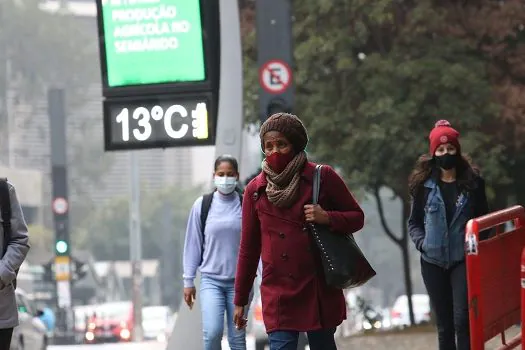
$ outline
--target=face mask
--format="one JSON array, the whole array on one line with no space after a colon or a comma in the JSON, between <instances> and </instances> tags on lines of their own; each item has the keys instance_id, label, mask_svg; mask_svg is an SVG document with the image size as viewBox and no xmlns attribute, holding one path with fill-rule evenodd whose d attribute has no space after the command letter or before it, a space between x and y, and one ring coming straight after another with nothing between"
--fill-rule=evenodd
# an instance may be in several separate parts
<instances>
[{"instance_id":1,"label":"face mask","mask_svg":"<svg viewBox=\"0 0 525 350\"><path fill-rule=\"evenodd\" d=\"M452 155L447 153L441 156L435 156L436 164L441 168L445 170L449 170L455 168L457 164L458 160L458 155L456 154Z\"/></svg>"},{"instance_id":2,"label":"face mask","mask_svg":"<svg viewBox=\"0 0 525 350\"><path fill-rule=\"evenodd\" d=\"M214 182L215 186L220 193L225 194L231 194L236 188L237 184L237 180L235 177L219 176L215 176L214 178Z\"/></svg>"},{"instance_id":3,"label":"face mask","mask_svg":"<svg viewBox=\"0 0 525 350\"><path fill-rule=\"evenodd\" d=\"M292 160L293 159L295 155L291 152L284 154L277 152L275 152L271 154L272 155L266 157L266 161L270 168L277 173L281 173Z\"/></svg>"}]
</instances>

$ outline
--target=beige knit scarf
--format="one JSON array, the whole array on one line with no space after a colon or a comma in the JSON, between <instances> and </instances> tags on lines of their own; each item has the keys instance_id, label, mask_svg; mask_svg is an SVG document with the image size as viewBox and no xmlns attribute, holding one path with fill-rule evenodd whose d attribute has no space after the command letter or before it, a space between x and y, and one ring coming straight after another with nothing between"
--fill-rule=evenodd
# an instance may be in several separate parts
<instances>
[{"instance_id":1,"label":"beige knit scarf","mask_svg":"<svg viewBox=\"0 0 525 350\"><path fill-rule=\"evenodd\" d=\"M299 192L301 171L307 159L305 151L304 151L297 154L281 173L277 173L272 170L265 160L262 163L262 168L266 176L268 183L266 189L266 193L269 201L276 206L283 208L292 206L298 198Z\"/></svg>"}]
</instances>

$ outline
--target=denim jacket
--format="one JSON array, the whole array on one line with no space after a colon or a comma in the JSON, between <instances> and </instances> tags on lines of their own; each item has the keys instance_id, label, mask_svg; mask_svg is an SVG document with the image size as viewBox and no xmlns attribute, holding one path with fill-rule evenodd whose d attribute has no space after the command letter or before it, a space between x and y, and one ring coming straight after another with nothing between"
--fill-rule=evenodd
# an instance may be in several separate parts
<instances>
[{"instance_id":1,"label":"denim jacket","mask_svg":"<svg viewBox=\"0 0 525 350\"><path fill-rule=\"evenodd\" d=\"M465 190L459 191L456 203L456 209L449 226L447 222L445 204L439 187L435 177L430 177L423 184L425 191L419 191L427 194L426 199L424 194L413 200L411 213L408 223L410 235L416 247L421 253L424 260L447 269L464 260L465 256L464 249L464 239L466 223L472 218L486 214L488 210L484 181L479 177L476 188L470 191Z\"/></svg>"}]
</instances>

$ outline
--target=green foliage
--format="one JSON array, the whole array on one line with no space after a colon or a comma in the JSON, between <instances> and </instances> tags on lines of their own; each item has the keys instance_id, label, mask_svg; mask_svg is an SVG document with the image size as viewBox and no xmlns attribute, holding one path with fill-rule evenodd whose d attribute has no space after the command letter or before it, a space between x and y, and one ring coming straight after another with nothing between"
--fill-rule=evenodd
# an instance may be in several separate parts
<instances>
[{"instance_id":1,"label":"green foliage","mask_svg":"<svg viewBox=\"0 0 525 350\"><path fill-rule=\"evenodd\" d=\"M173 250L178 248L185 231L187 219L191 206L202 190L198 188L183 189L177 188L168 188L162 191L152 192L142 190L141 213L143 259L158 259L164 252L165 248ZM74 234L74 245L76 249L85 249L91 251L98 260L129 260L129 198L116 198L105 205L98 207L91 215L86 218Z\"/></svg>"},{"instance_id":2,"label":"green foliage","mask_svg":"<svg viewBox=\"0 0 525 350\"><path fill-rule=\"evenodd\" d=\"M254 30L248 30L243 38L243 66L244 94L243 98L244 108L244 116L247 124L257 122L259 118L258 89L259 85L258 78L256 42L256 34Z\"/></svg>"},{"instance_id":3,"label":"green foliage","mask_svg":"<svg viewBox=\"0 0 525 350\"><path fill-rule=\"evenodd\" d=\"M40 225L28 225L29 238L29 242L31 247L29 254L41 255L47 254L51 255L53 251L54 239L54 232L47 228Z\"/></svg>"},{"instance_id":4,"label":"green foliage","mask_svg":"<svg viewBox=\"0 0 525 350\"><path fill-rule=\"evenodd\" d=\"M513 55L497 39L490 48L490 36L507 35L509 26L519 28L525 15L521 0L512 0L498 3L483 1L472 4L430 1L348 0L304 0L293 2L294 16L294 81L296 85L296 103L294 112L304 120L308 128L310 139L308 150L312 159L335 166L352 186L353 192L362 189L371 195L384 186L393 190L393 199L377 196L373 202L363 199L367 206L367 219L376 221L374 204L386 206L379 214L381 226L370 229L375 232L382 230L402 249L406 288L411 275L408 266L408 236L405 223L408 212L408 177L419 155L428 152L428 135L437 119L448 119L460 132L463 151L471 155L486 179L488 197L493 200L505 189L512 193L525 193L521 152L509 153L509 144L515 143L517 126L513 119L523 111L522 104L517 103L518 73L523 71L522 51L512 47ZM245 102L251 110L245 114L248 121L256 120L258 106L251 100L258 90L255 38L253 31L244 36L245 72ZM381 271L391 276L377 280L383 289L398 296L403 291L395 289L400 278L391 267L395 253L375 237L369 243L377 249L371 257ZM516 97L501 108L501 101L495 99L494 64L507 75L513 73L512 79L499 78L502 92ZM512 131L504 136L509 142L501 143L503 124ZM416 255L412 254L413 265L418 266ZM363 231L363 242L367 239Z\"/></svg>"},{"instance_id":5,"label":"green foliage","mask_svg":"<svg viewBox=\"0 0 525 350\"><path fill-rule=\"evenodd\" d=\"M443 11L432 7L430 1L421 1L410 7L403 3L355 1L338 1L337 7L321 2L304 2L304 6L297 6L296 19L305 18L295 24L297 81L299 91L296 111L308 125L311 138L311 150L323 161L339 166L353 183L370 190L385 186L393 189L396 195L407 201L407 178L418 156L428 150L428 134L437 119L448 119L462 134L463 148L489 169L485 174L492 181L504 181L505 177L498 170L502 149L490 144L491 136L479 132L481 126L495 116L497 110L491 100L491 90L484 58L460 40L442 33Z\"/></svg>"},{"instance_id":6,"label":"green foliage","mask_svg":"<svg viewBox=\"0 0 525 350\"><path fill-rule=\"evenodd\" d=\"M163 303L177 309L181 300L182 284L182 256L187 219L192 205L198 196L203 192L201 188L180 188L172 187L157 191L141 190L142 258L160 260L160 274ZM129 198L116 198L105 205L101 205L90 215L86 217L77 229L73 238L73 248L91 251L96 260L129 260Z\"/></svg>"}]
</instances>

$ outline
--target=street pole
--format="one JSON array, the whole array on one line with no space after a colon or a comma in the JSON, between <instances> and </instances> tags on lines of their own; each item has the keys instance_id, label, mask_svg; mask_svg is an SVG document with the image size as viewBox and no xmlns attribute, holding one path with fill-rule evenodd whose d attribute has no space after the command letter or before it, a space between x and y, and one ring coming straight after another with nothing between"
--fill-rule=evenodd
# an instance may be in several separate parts
<instances>
[{"instance_id":1,"label":"street pole","mask_svg":"<svg viewBox=\"0 0 525 350\"><path fill-rule=\"evenodd\" d=\"M48 110L50 126L51 164L52 190L52 207L54 216L55 232L55 259L54 263L55 267L56 292L57 300L57 328L56 337L57 343L67 344L71 342L74 336L73 329L71 286L71 257L69 225L69 207L67 173L67 149L66 134L65 95L64 90L59 88L48 89Z\"/></svg>"},{"instance_id":2,"label":"street pole","mask_svg":"<svg viewBox=\"0 0 525 350\"><path fill-rule=\"evenodd\" d=\"M130 254L132 278L132 289L133 319L134 321L132 335L132 341L139 342L143 340L142 318L142 277L141 273L142 257L141 223L140 210L140 173L138 156L135 151L130 151L130 211L129 221L130 227Z\"/></svg>"},{"instance_id":3,"label":"street pole","mask_svg":"<svg viewBox=\"0 0 525 350\"><path fill-rule=\"evenodd\" d=\"M256 8L256 28L259 75L259 116L262 123L272 114L279 112L293 112L295 92L293 77L293 68L292 7L291 0L258 0L255 2Z\"/></svg>"}]
</instances>

